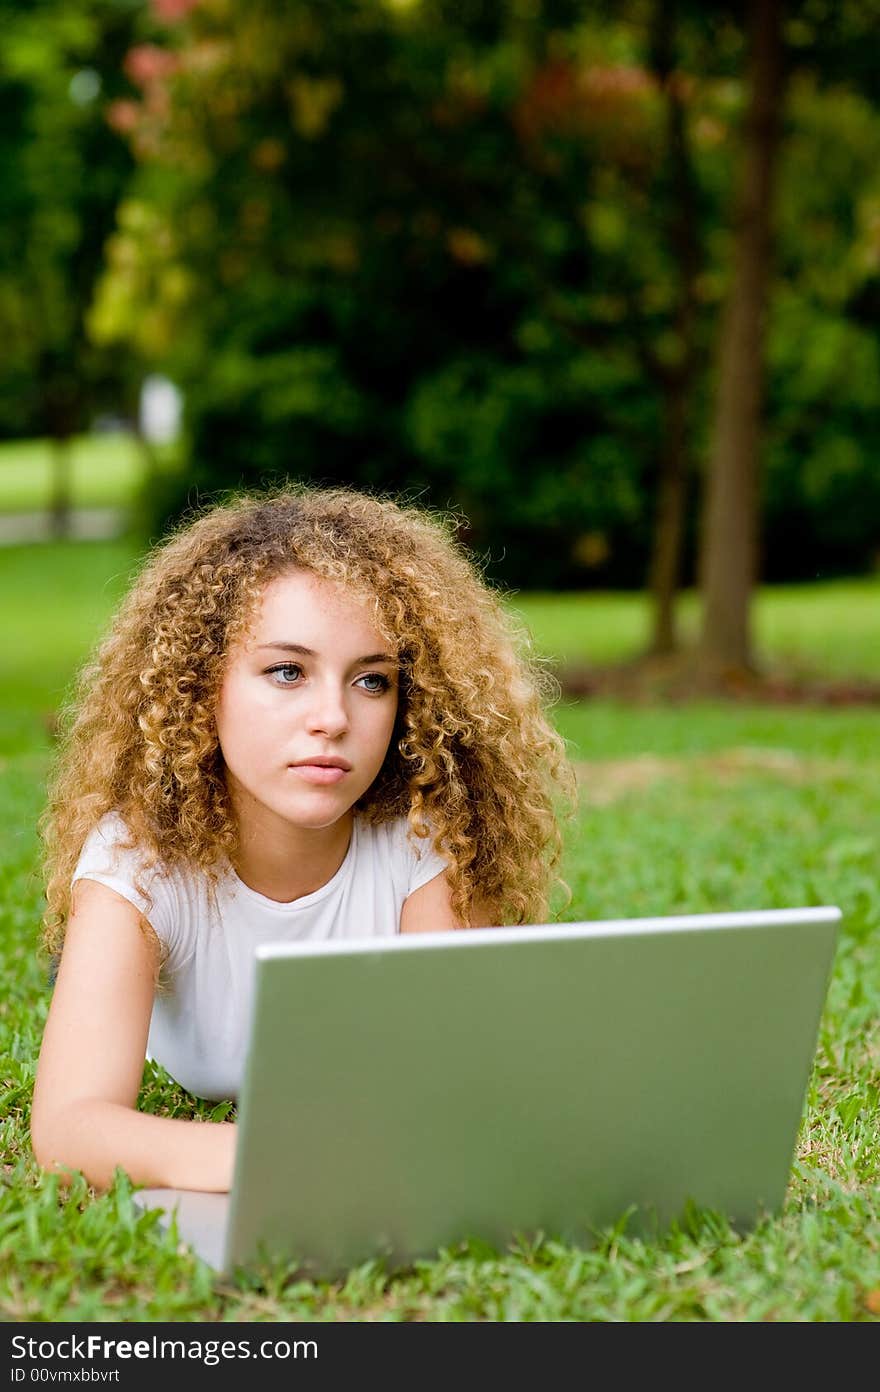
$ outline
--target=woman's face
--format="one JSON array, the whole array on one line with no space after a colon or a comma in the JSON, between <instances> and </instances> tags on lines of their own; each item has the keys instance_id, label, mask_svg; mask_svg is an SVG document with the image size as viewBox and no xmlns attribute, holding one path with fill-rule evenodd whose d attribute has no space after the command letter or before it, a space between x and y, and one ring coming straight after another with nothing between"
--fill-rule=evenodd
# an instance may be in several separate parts
<instances>
[{"instance_id":1,"label":"woman's face","mask_svg":"<svg viewBox=\"0 0 880 1392\"><path fill-rule=\"evenodd\" d=\"M295 828L321 829L333 825L346 815L376 778L388 749L398 705L397 655L378 630L369 605L362 599L306 570L293 570L267 583L247 633L229 652L216 713L217 730L232 802L238 819L265 827L267 814Z\"/></svg>"}]
</instances>

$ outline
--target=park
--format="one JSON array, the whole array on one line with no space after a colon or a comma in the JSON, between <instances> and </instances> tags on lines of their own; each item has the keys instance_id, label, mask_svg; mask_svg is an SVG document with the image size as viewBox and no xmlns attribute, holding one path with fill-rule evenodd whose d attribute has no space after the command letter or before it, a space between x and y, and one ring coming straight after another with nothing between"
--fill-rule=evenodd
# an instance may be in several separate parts
<instances>
[{"instance_id":1,"label":"park","mask_svg":"<svg viewBox=\"0 0 880 1392\"><path fill-rule=\"evenodd\" d=\"M767 0L702 7L683 3L458 5L416 0L228 5L216 0L51 0L9 13L9 68L0 81L7 122L0 312L7 352L0 368L0 1058L0 1310L5 1321L870 1322L880 1319L880 1001L877 735L880 698L880 82L865 52L880 12ZM54 761L71 719L76 680L151 550L206 503L292 481L405 497L445 517L556 692L549 712L576 774L578 807L565 829L557 913L568 922L837 904L843 919L783 1209L741 1233L722 1214L697 1208L653 1241L618 1224L571 1246L541 1232L499 1251L475 1240L398 1270L370 1260L336 1281L311 1280L281 1261L220 1278L135 1204L123 1169L103 1193L78 1174L66 1189L34 1161L28 1128L37 1062L52 991L39 931L45 903L39 830ZM235 1102L203 1102L148 1060L136 1105L147 1115L218 1122L235 1118ZM143 383L175 382L183 415L165 435L145 424Z\"/></svg>"}]
</instances>

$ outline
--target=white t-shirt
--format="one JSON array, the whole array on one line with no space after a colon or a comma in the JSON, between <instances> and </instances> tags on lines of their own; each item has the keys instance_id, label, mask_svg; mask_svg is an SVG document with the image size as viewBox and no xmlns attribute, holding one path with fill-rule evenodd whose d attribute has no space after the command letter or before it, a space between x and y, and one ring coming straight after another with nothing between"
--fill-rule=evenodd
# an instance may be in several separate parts
<instances>
[{"instance_id":1,"label":"white t-shirt","mask_svg":"<svg viewBox=\"0 0 880 1392\"><path fill-rule=\"evenodd\" d=\"M127 839L126 827L117 814L105 816L86 841L72 879L89 878L109 886L145 914L164 949L163 987L154 998L147 1049L148 1057L160 1063L184 1088L200 1097L215 1100L237 1097L241 1080L253 989L254 950L258 944L281 941L389 936L398 933L405 898L444 870L447 863L426 843L413 840L404 817L376 826L355 817L350 845L340 868L323 887L289 903L277 903L246 886L231 869L216 887L216 903L212 903L204 874L189 869L156 867L140 877L153 903L136 889L141 856L137 850L123 850L118 843Z\"/></svg>"}]
</instances>

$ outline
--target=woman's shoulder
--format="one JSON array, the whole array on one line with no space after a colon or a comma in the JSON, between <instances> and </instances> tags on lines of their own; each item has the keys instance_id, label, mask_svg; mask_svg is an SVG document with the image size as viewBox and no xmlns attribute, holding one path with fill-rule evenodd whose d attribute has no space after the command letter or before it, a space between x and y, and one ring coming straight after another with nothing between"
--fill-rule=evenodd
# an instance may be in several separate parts
<instances>
[{"instance_id":1,"label":"woman's shoulder","mask_svg":"<svg viewBox=\"0 0 880 1392\"><path fill-rule=\"evenodd\" d=\"M138 846L123 816L117 810L105 814L95 825L86 837L81 853L80 860L96 857L105 858L109 855L117 858L128 853L140 859L144 859L144 853Z\"/></svg>"},{"instance_id":2,"label":"woman's shoulder","mask_svg":"<svg viewBox=\"0 0 880 1392\"><path fill-rule=\"evenodd\" d=\"M433 838L429 827L425 836L418 836L404 814L381 822L361 822L358 828L359 839L369 855L388 859L392 865L406 880L408 889L416 888L416 882L423 883L447 867L447 861L434 849Z\"/></svg>"},{"instance_id":3,"label":"woman's shoulder","mask_svg":"<svg viewBox=\"0 0 880 1392\"><path fill-rule=\"evenodd\" d=\"M101 818L86 839L72 877L72 883L82 879L97 880L131 903L147 918L162 943L169 949L174 948L182 931L181 911L188 903L187 883L177 872L168 869L148 847L139 843L122 815L113 811Z\"/></svg>"},{"instance_id":4,"label":"woman's shoulder","mask_svg":"<svg viewBox=\"0 0 880 1392\"><path fill-rule=\"evenodd\" d=\"M165 871L161 861L144 845L139 843L124 818L119 812L113 811L102 816L85 839L73 876L74 880L85 877L105 879L115 889L114 880L136 883L142 887Z\"/></svg>"}]
</instances>

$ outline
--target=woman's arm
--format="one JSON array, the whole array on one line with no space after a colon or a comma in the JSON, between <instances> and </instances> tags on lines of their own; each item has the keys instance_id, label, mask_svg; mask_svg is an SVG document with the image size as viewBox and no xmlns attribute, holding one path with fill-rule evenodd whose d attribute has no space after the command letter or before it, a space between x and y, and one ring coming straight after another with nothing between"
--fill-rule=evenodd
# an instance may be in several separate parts
<instances>
[{"instance_id":1,"label":"woman's arm","mask_svg":"<svg viewBox=\"0 0 880 1392\"><path fill-rule=\"evenodd\" d=\"M44 1169L80 1169L94 1187L108 1188L119 1165L136 1184L224 1191L231 1186L235 1140L235 1125L156 1117L134 1110L142 1078L159 951L155 936L134 907L108 887L91 880L78 881L57 979L42 1043L33 1100L31 1137L35 1158Z\"/></svg>"}]
</instances>

